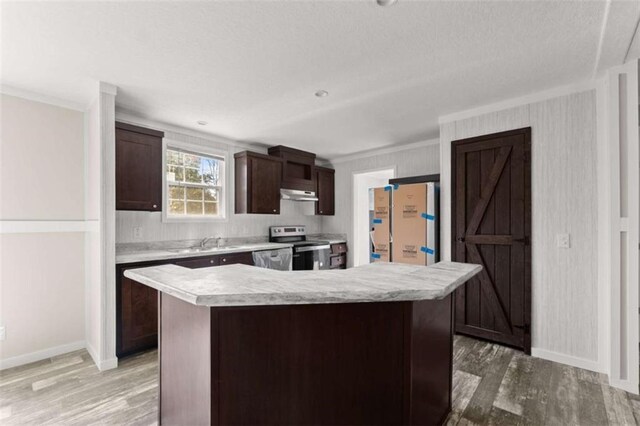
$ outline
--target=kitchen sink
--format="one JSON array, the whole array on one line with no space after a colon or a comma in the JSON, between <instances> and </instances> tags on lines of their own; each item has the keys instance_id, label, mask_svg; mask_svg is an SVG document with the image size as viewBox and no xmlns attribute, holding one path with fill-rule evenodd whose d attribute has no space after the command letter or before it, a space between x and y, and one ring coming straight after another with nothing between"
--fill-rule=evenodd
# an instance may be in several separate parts
<instances>
[{"instance_id":1,"label":"kitchen sink","mask_svg":"<svg viewBox=\"0 0 640 426\"><path fill-rule=\"evenodd\" d=\"M178 249L168 249L167 251L173 252L176 253L197 253L206 251L210 251L212 249L192 248L182 248Z\"/></svg>"}]
</instances>

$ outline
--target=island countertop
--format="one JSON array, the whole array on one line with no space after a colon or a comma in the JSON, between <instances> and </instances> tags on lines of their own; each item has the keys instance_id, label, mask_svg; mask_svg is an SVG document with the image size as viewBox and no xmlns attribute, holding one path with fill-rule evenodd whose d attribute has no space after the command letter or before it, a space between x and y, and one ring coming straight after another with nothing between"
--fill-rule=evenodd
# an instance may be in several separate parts
<instances>
[{"instance_id":1,"label":"island countertop","mask_svg":"<svg viewBox=\"0 0 640 426\"><path fill-rule=\"evenodd\" d=\"M128 270L123 274L128 278L195 305L215 307L226 306L247 306L379 302L427 300L444 298L482 269L480 265L451 262L440 262L430 266L421 266L393 263L375 263L344 270L292 271L278 271L239 264L199 269L189 269L175 265L165 265Z\"/></svg>"}]
</instances>

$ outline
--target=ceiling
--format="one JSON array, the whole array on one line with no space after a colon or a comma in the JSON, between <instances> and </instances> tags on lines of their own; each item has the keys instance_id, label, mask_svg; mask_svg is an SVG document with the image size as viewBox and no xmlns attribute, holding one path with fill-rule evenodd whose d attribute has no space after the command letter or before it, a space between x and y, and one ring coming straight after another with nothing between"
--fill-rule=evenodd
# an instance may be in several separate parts
<instances>
[{"instance_id":1,"label":"ceiling","mask_svg":"<svg viewBox=\"0 0 640 426\"><path fill-rule=\"evenodd\" d=\"M117 107L121 110L145 118L247 142L283 144L315 152L328 159L378 147L419 141L438 136L438 116L542 90L593 78L609 67L640 56L640 39L633 40L640 15L640 1L430 2L401 0L389 7L379 7L374 0L346 1L278 1L182 2L18 2L1 4L1 84L86 104L95 96L97 80L118 86ZM313 94L322 88L330 94L320 99ZM197 120L207 120L208 126L198 126Z\"/></svg>"}]
</instances>

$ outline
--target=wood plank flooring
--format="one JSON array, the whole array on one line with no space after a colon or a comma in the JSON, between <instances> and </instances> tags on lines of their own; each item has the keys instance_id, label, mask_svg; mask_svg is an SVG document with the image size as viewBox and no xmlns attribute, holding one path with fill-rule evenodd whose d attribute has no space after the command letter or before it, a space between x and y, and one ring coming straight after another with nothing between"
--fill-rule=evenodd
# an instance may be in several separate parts
<instances>
[{"instance_id":1,"label":"wood plank flooring","mask_svg":"<svg viewBox=\"0 0 640 426\"><path fill-rule=\"evenodd\" d=\"M640 397L609 387L606 376L528 356L515 350L457 335L454 347L453 408L446 425L640 425ZM151 351L121 360L119 368L99 373L87 352L83 350L0 372L0 425L34 425L49 424L72 425L151 425L157 423L157 351Z\"/></svg>"}]
</instances>

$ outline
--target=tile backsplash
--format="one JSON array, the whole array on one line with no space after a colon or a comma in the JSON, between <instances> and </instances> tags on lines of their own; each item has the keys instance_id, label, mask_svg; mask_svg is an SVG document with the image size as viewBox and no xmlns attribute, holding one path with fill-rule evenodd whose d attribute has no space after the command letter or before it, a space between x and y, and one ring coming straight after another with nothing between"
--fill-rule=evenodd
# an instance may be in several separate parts
<instances>
[{"instance_id":1,"label":"tile backsplash","mask_svg":"<svg viewBox=\"0 0 640 426\"><path fill-rule=\"evenodd\" d=\"M314 203L306 202L281 201L281 215L230 214L228 220L223 222L167 223L162 222L162 214L158 212L116 211L116 243L128 243L197 239L207 236L216 236L224 238L255 237L268 236L268 226L279 225L305 225L308 233L321 233L321 216L314 216ZM138 234L134 231L138 228Z\"/></svg>"}]
</instances>

